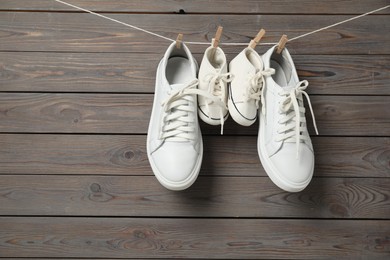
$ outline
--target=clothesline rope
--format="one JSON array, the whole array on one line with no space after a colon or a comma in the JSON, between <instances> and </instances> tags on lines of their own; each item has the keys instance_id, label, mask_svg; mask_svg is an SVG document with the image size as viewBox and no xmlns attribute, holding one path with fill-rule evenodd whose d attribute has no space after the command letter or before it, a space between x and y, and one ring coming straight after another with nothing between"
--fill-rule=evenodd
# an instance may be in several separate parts
<instances>
[{"instance_id":1,"label":"clothesline rope","mask_svg":"<svg viewBox=\"0 0 390 260\"><path fill-rule=\"evenodd\" d=\"M173 39L147 30L109 17L89 10L69 3L59 0L54 0L54 1L88 13L123 25L143 32L163 39L168 41L175 42L175 39ZM360 15L352 17L348 19L329 25L310 32L294 37L287 41L290 42L307 36L316 33L348 22L386 9L390 7L389 5L370 11ZM207 42L183 41L187 44L192 45L208 45L211 43ZM245 46L249 43L224 43L222 42L218 45L233 46ZM278 43L263 43L261 42L257 45L274 45Z\"/></svg>"}]
</instances>

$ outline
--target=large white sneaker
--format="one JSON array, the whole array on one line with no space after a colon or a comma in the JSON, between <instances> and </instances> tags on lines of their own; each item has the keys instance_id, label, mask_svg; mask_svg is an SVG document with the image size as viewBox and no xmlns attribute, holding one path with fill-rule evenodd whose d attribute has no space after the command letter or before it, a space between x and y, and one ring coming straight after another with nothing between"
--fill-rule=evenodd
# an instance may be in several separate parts
<instances>
[{"instance_id":1,"label":"large white sneaker","mask_svg":"<svg viewBox=\"0 0 390 260\"><path fill-rule=\"evenodd\" d=\"M229 70L233 77L231 84L230 82L228 105L229 112L233 119L239 124L245 126L250 126L256 121L259 104L261 97L261 91L263 87L264 77L266 75L270 75L273 73L273 69L264 70L263 63L260 56L258 54L253 48L247 47L232 60L229 65Z\"/></svg>"},{"instance_id":2,"label":"large white sneaker","mask_svg":"<svg viewBox=\"0 0 390 260\"><path fill-rule=\"evenodd\" d=\"M221 134L223 134L223 126L226 119L228 118L229 114L227 106L228 90L228 84L231 80L231 74L227 70L227 65L225 53L218 47L214 48L210 45L206 50L203 56L202 62L199 69L199 86L198 88L209 93L220 100L220 102L215 103L212 99L202 96L198 96L199 117L205 122L211 125L221 125Z\"/></svg>"},{"instance_id":3,"label":"large white sneaker","mask_svg":"<svg viewBox=\"0 0 390 260\"><path fill-rule=\"evenodd\" d=\"M197 88L198 80L196 79L197 69L197 64L189 50L183 42L180 49L177 49L175 41L168 48L163 58L158 65L157 72L153 107L147 137L147 153L150 164L155 175L160 183L167 188L171 190L182 190L188 188L196 179L201 167L203 152L203 147L201 133L198 123L197 110L197 95L199 90Z\"/></svg>"},{"instance_id":4,"label":"large white sneaker","mask_svg":"<svg viewBox=\"0 0 390 260\"><path fill-rule=\"evenodd\" d=\"M303 103L303 98L305 95L312 113L314 126L317 131L309 97L305 90L308 85L307 80L299 81L297 73L294 64L290 55L286 47L279 55L275 51L275 47L273 47L262 56L265 69L270 68L275 68L275 74L271 76L266 76L265 86L263 89L262 111L260 113L260 123L258 139L258 153L263 166L266 172L271 179L277 186L286 191L293 192L297 192L302 190L308 185L312 178L314 169L314 154L311 140L306 127L305 110Z\"/></svg>"}]
</instances>

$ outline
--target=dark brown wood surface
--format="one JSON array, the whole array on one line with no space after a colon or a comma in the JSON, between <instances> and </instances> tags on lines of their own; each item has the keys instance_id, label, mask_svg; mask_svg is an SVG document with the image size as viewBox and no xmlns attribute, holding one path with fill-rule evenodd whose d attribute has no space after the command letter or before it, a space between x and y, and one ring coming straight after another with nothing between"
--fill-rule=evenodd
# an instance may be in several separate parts
<instances>
[{"instance_id":1,"label":"dark brown wood surface","mask_svg":"<svg viewBox=\"0 0 390 260\"><path fill-rule=\"evenodd\" d=\"M48 175L124 175L131 176L152 175L146 153L146 135L89 135L37 134L0 134L0 168L3 174L18 175L18 174L35 175L43 174ZM390 137L311 137L315 148L316 160L315 177L369 177L373 178L382 177L390 177L390 166L389 162L390 146ZM257 152L257 136L203 136L204 156L201 174L209 176L223 176L252 177L266 176L264 169L261 167Z\"/></svg>"},{"instance_id":2,"label":"dark brown wood surface","mask_svg":"<svg viewBox=\"0 0 390 260\"><path fill-rule=\"evenodd\" d=\"M117 218L44 218L2 217L0 223L2 230L6 235L0 235L0 242L3 256L9 257L14 255L14 251L18 250L18 256L38 257L42 255L49 257L81 257L87 254L91 257L140 258L167 257L226 258L254 259L259 258L284 258L299 257L310 259L327 257L344 259L359 258L388 259L388 235L390 231L390 220L353 220L349 221L341 220L281 220L253 219L205 219ZM209 255L210 249L214 253ZM338 237L343 239L334 239Z\"/></svg>"},{"instance_id":3,"label":"dark brown wood surface","mask_svg":"<svg viewBox=\"0 0 390 260\"><path fill-rule=\"evenodd\" d=\"M10 12L0 12L0 23L3 29L1 33L0 51L41 51L64 52L89 52L152 53L158 56L163 54L169 41L124 27L101 18L82 13ZM291 38L352 17L351 15L264 15L258 16L236 15L181 15L159 14L150 15L138 14L111 14L110 17L144 28L171 38L176 39L178 33L175 25L180 24L179 31L185 35L184 41L197 41L210 42L219 24L225 28L221 42L240 42L247 43L256 35L260 26L268 30L262 42L278 42L282 34L286 34ZM290 43L290 49L293 54L390 54L390 45L386 44L390 39L390 23L388 23L388 15L376 15L356 20ZM242 46L237 47L224 47L227 53L236 54L242 50ZM203 53L205 45L192 45L191 50L197 53ZM264 52L269 46L263 46L259 51Z\"/></svg>"},{"instance_id":4,"label":"dark brown wood surface","mask_svg":"<svg viewBox=\"0 0 390 260\"><path fill-rule=\"evenodd\" d=\"M0 79L0 91L15 92L33 91L42 92L91 92L114 93L154 93L155 70L161 55L147 53L142 55L135 53L122 54L118 53L75 53L13 52L0 52L0 70L3 75ZM301 79L307 79L310 83L308 94L343 94L347 93L351 95L390 95L390 87L388 83L390 79L390 55L293 55L294 61ZM195 54L196 60L201 60L203 54ZM229 54L230 58L234 58L234 54Z\"/></svg>"},{"instance_id":5,"label":"dark brown wood surface","mask_svg":"<svg viewBox=\"0 0 390 260\"><path fill-rule=\"evenodd\" d=\"M347 0L330 1L322 2L306 0L285 1L253 0L249 1L235 0L215 0L211 1L205 0L193 0L189 1L171 0L130 0L117 0L113 1L107 0L99 0L98 4L93 0L66 0L66 2L95 11L106 12L127 12L131 13L135 12L178 13L182 10L186 13L241 13L245 14L268 13L280 13L291 14L295 13L302 14L335 14L339 13L346 14L360 14L368 11L367 7L374 9L390 4L385 0L372 0L368 6L366 0L356 0L352 2ZM0 10L63 11L75 11L70 7L66 6L51 0L2 0Z\"/></svg>"},{"instance_id":6,"label":"dark brown wood surface","mask_svg":"<svg viewBox=\"0 0 390 260\"><path fill-rule=\"evenodd\" d=\"M287 43L301 79L310 80L308 88L320 134L312 137L316 158L314 178L306 190L298 193L287 193L276 187L267 176L258 158L257 145L258 123L250 127L239 127L230 117L225 125L224 136L219 136L220 128L201 123L204 145L204 155L200 176L192 187L182 192L172 192L162 187L153 175L146 156L146 135L153 98L156 68L169 42L78 11L50 0L0 0L0 259L169 259L173 258L232 259L390 259L390 33L390 9ZM186 41L210 42L218 25L222 25L224 30L221 42L248 42L261 27L268 31L262 42L277 42L284 32L291 38L389 4L387 0L363 1L311 1L167 0L115 0L65 0L174 39L180 31ZM230 62L243 46L223 46ZM206 46L188 45L199 63ZM309 132L314 135L311 114L307 113ZM258 46L257 51L262 55L270 46Z\"/></svg>"},{"instance_id":7,"label":"dark brown wood surface","mask_svg":"<svg viewBox=\"0 0 390 260\"><path fill-rule=\"evenodd\" d=\"M0 97L0 132L67 133L146 133L153 100L153 96L149 94L68 94L36 93L3 93ZM311 100L321 135L346 136L386 136L390 131L390 96L316 96L312 95ZM258 130L256 126L244 128L229 120L226 125L225 134L244 134L257 135ZM204 133L219 133L218 127L203 124ZM311 116L309 112L306 116L311 123ZM375 129L370 126L375 125Z\"/></svg>"},{"instance_id":8,"label":"dark brown wood surface","mask_svg":"<svg viewBox=\"0 0 390 260\"><path fill-rule=\"evenodd\" d=\"M390 196L390 178L374 178L370 179L360 178L315 178L307 189L299 193L284 193L267 178L263 177L230 177L200 176L192 187L178 195L162 187L153 176L74 176L64 179L62 175L52 176L41 176L28 175L13 176L3 176L0 182L0 205L0 215L30 215L109 216L147 217L151 216L160 217L218 217L305 218L333 218L386 219L390 213L390 201L386 199Z\"/></svg>"}]
</instances>

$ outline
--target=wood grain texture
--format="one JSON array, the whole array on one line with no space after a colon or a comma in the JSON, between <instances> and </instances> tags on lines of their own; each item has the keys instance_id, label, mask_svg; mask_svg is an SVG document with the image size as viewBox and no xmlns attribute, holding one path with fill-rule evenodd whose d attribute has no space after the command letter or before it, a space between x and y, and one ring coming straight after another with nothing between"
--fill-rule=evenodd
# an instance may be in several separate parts
<instances>
[{"instance_id":1,"label":"wood grain texture","mask_svg":"<svg viewBox=\"0 0 390 260\"><path fill-rule=\"evenodd\" d=\"M148 219L130 218L44 218L2 217L0 223L0 243L3 257L85 257L140 258L169 257L223 258L227 259L234 258L246 259L261 258L287 258L318 259L324 256L341 259L361 258L370 259L387 259L389 252L389 243L390 221L365 221L361 220L349 221L303 220L219 219L160 219L152 218Z\"/></svg>"},{"instance_id":2,"label":"wood grain texture","mask_svg":"<svg viewBox=\"0 0 390 260\"><path fill-rule=\"evenodd\" d=\"M25 131L40 132L92 132L101 133L108 132L113 133L117 132L128 133L146 132L151 109L152 95L94 95L88 94L84 95L68 94L0 94L0 131L13 132ZM6 126L7 123L10 127Z\"/></svg>"},{"instance_id":3,"label":"wood grain texture","mask_svg":"<svg viewBox=\"0 0 390 260\"><path fill-rule=\"evenodd\" d=\"M0 56L0 91L34 91L57 92L89 92L154 93L156 68L161 57L155 54L145 53L141 54L135 53L124 54L116 53L102 53L98 55L91 53L44 53L40 52L24 53L14 53L2 52ZM310 83L308 94L390 95L390 73L390 56L344 55L294 55L293 58L301 79L307 79ZM194 55L200 65L203 54L199 53ZM226 57L230 60L234 58L234 54L230 54Z\"/></svg>"},{"instance_id":4,"label":"wood grain texture","mask_svg":"<svg viewBox=\"0 0 390 260\"><path fill-rule=\"evenodd\" d=\"M323 138L312 138L315 151L316 169L316 173L324 173L318 176L333 176L331 177L346 176L352 177L356 176L369 178L382 177L390 177L390 138L375 138L371 137L363 138L349 138L342 137L333 139Z\"/></svg>"},{"instance_id":5,"label":"wood grain texture","mask_svg":"<svg viewBox=\"0 0 390 260\"><path fill-rule=\"evenodd\" d=\"M0 135L0 170L2 174L35 174L80 174L84 175L88 174L123 175L152 175L146 152L146 136L134 135L60 135L56 134L32 135L7 135Z\"/></svg>"},{"instance_id":6,"label":"wood grain texture","mask_svg":"<svg viewBox=\"0 0 390 260\"><path fill-rule=\"evenodd\" d=\"M94 53L52 53L36 52L28 53L24 52L8 53L0 53L0 91L29 91L64 92L129 92L154 93L156 69L161 56L153 54L143 54L131 53L127 54L115 53L101 53L98 55Z\"/></svg>"},{"instance_id":7,"label":"wood grain texture","mask_svg":"<svg viewBox=\"0 0 390 260\"><path fill-rule=\"evenodd\" d=\"M380 97L336 96L318 96L310 98L314 101L313 108L316 118L317 125L321 135L337 135L344 136L348 131L348 135L354 135L358 136L362 135L371 136L389 136L390 132L390 97ZM311 118L309 114L305 114L308 121L309 129L312 129ZM346 129L348 124L352 128ZM313 134L314 130L311 131Z\"/></svg>"},{"instance_id":8,"label":"wood grain texture","mask_svg":"<svg viewBox=\"0 0 390 260\"><path fill-rule=\"evenodd\" d=\"M1 134L0 139L0 174L55 175L126 175L131 176L152 175L146 153L146 135L91 135ZM315 177L390 177L390 138L346 137L312 137L316 156ZM250 176L266 176L258 157L256 142L257 136L203 136L204 152L201 172L202 176L235 176L239 177Z\"/></svg>"},{"instance_id":9,"label":"wood grain texture","mask_svg":"<svg viewBox=\"0 0 390 260\"><path fill-rule=\"evenodd\" d=\"M0 12L0 36L2 40L0 44L0 51L32 51L89 52L116 52L155 53L162 55L169 43L168 41L122 26L88 14L64 13ZM176 25L180 23L180 32L184 34L184 41L203 41L210 42L215 33L217 26L221 24L225 29L221 42L249 42L261 27L267 28L267 34L262 42L278 42L282 33L291 38L346 19L352 17L341 15L296 15L292 16L278 15L256 15L252 16L240 15L192 15L188 16L155 14L150 16L139 14L109 14L114 18L175 39L178 33ZM316 34L312 36L288 44L290 51L294 54L390 54L390 45L386 44L390 39L390 26L387 15L376 15L362 20L356 20ZM224 47L227 53L237 53L242 50L242 46ZM190 49L195 52L203 52L206 46L194 45Z\"/></svg>"},{"instance_id":10,"label":"wood grain texture","mask_svg":"<svg viewBox=\"0 0 390 260\"><path fill-rule=\"evenodd\" d=\"M96 11L119 12L165 12L169 13L176 12L178 13L182 10L187 13L243 13L247 14L260 13L279 13L291 14L295 13L316 14L335 14L339 13L346 14L364 13L367 12L367 2L363 0L355 0L352 5L350 1L343 0L339 1L334 0L323 2L315 2L306 0L286 1L278 1L274 2L263 0L252 1L232 0L216 0L212 1L202 0L187 0L183 1L175 0L167 0L163 1L155 0L131 0L133 1L119 0L113 1L105 0L97 2L93 0L67 0L67 2L85 8ZM44 11L74 11L74 9L53 1L43 0L2 0L0 6L0 10L26 10L33 11L37 10ZM384 0L375 0L370 2L370 10L384 6L389 3Z\"/></svg>"},{"instance_id":11,"label":"wood grain texture","mask_svg":"<svg viewBox=\"0 0 390 260\"><path fill-rule=\"evenodd\" d=\"M146 133L151 110L153 96L148 94L49 94L27 93L1 93L0 98L0 132L69 133ZM321 135L351 136L388 136L390 132L390 96L371 96L367 97L359 96L312 96L311 98L318 127ZM225 134L231 135L244 134L257 135L257 126L247 127L240 127L230 119L226 123ZM220 130L213 126L202 124L205 134L218 134ZM311 115L306 115L311 129Z\"/></svg>"},{"instance_id":12,"label":"wood grain texture","mask_svg":"<svg viewBox=\"0 0 390 260\"><path fill-rule=\"evenodd\" d=\"M355 95L388 95L390 92L390 88L389 84L390 80L390 56L382 56L370 55L366 56L352 55L293 55L295 65L298 71L298 74L301 80L305 79L309 81L310 85L308 88L308 94L332 94Z\"/></svg>"},{"instance_id":13,"label":"wood grain texture","mask_svg":"<svg viewBox=\"0 0 390 260\"><path fill-rule=\"evenodd\" d=\"M288 48L293 57L300 78L310 80L309 91L321 136L312 136L316 161L314 178L304 192L287 193L275 186L266 174L258 158L257 143L258 122L250 127L240 127L230 117L225 124L224 136L220 136L220 128L201 123L204 145L203 161L199 179L188 189L181 192L171 192L159 184L152 172L146 156L146 135L153 98L156 68L169 42L94 16L80 12L51 0L0 0L0 259L196 259L390 259L390 61L390 9L321 32L289 43ZM184 33L184 41L210 42L218 26L225 27L221 42L249 42L262 27L268 31L262 42L277 42L283 33L291 38L389 4L388 0L273 1L257 0L132 0L65 0L174 39L178 33ZM243 46L223 47L229 62L242 50ZM207 46L189 45L199 63ZM258 46L256 50L262 55L270 46ZM310 115L307 111L309 131L313 134Z\"/></svg>"},{"instance_id":14,"label":"wood grain texture","mask_svg":"<svg viewBox=\"0 0 390 260\"><path fill-rule=\"evenodd\" d=\"M182 192L171 192L160 185L154 176L141 177L107 176L74 176L68 179L61 176L13 176L0 177L0 215L18 215L39 216L43 215L68 216L92 216L165 217L228 217L273 218L320 218L371 219L387 219L390 214L389 188L390 182L389 178L370 179L356 178L314 178L307 189L299 193L290 193L282 191L272 183L268 177L208 177L200 176L191 188Z\"/></svg>"}]
</instances>

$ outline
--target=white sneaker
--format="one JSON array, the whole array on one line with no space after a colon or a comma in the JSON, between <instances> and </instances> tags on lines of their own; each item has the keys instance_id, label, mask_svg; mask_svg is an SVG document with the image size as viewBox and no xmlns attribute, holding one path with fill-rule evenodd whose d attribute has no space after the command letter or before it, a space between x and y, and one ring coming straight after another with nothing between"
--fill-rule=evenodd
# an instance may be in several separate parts
<instances>
[{"instance_id":1,"label":"white sneaker","mask_svg":"<svg viewBox=\"0 0 390 260\"><path fill-rule=\"evenodd\" d=\"M264 80L264 76L273 74L273 69L264 70L261 58L253 48L247 47L232 60L229 65L229 70L234 76L232 81L230 84L228 106L229 112L233 119L239 124L245 126L250 126L256 121L257 115L257 111L259 107L259 102L261 98L261 92Z\"/></svg>"},{"instance_id":2,"label":"white sneaker","mask_svg":"<svg viewBox=\"0 0 390 260\"><path fill-rule=\"evenodd\" d=\"M158 180L162 185L171 190L182 190L188 188L196 179L201 167L203 152L203 146L200 128L198 124L197 109L197 88L198 80L196 79L197 69L197 64L189 50L183 42L180 49L176 48L175 42L169 46L157 69L156 83L153 107L147 137L147 155L153 171Z\"/></svg>"},{"instance_id":3,"label":"white sneaker","mask_svg":"<svg viewBox=\"0 0 390 260\"><path fill-rule=\"evenodd\" d=\"M211 99L201 96L198 97L199 117L205 122L211 125L221 125L221 134L223 134L223 128L224 122L228 117L229 113L228 112L227 105L228 91L227 86L231 79L231 74L227 72L227 66L226 57L221 48L217 47L217 48L210 47L206 49L199 71L199 89L208 92L215 97L217 97L221 102L216 103Z\"/></svg>"},{"instance_id":4,"label":"white sneaker","mask_svg":"<svg viewBox=\"0 0 390 260\"><path fill-rule=\"evenodd\" d=\"M314 167L314 154L311 140L306 127L305 109L303 103L303 95L307 99L313 118L313 123L318 134L310 101L308 94L304 91L308 85L307 80L299 81L297 73L294 64L290 55L285 47L281 54L274 52L275 47L273 47L262 56L265 68L274 68L276 72L271 76L266 76L266 81L263 90L263 96L262 105L264 109L260 113L260 123L258 139L258 153L263 166L267 174L276 185L285 191L296 192L303 190L309 183L313 175Z\"/></svg>"}]
</instances>

